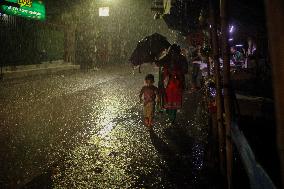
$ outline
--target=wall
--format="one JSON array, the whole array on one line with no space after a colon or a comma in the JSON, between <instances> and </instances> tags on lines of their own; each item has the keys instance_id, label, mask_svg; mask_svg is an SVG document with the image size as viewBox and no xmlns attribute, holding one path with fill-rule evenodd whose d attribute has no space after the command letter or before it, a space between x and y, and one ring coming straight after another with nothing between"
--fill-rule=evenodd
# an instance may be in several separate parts
<instances>
[{"instance_id":1,"label":"wall","mask_svg":"<svg viewBox=\"0 0 284 189\"><path fill-rule=\"evenodd\" d=\"M1 66L13 66L33 64L38 64L43 61L51 61L56 60L63 59L64 43L64 35L63 30L53 28L46 25L45 22L35 21L13 16L2 15L0 22L0 37L1 43L0 48Z\"/></svg>"}]
</instances>

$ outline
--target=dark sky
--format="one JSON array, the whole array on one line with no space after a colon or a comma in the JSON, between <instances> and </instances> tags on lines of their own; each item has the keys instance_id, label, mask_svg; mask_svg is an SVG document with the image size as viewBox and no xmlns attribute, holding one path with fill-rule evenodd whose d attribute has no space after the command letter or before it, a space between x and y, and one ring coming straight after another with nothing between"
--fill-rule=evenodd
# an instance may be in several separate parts
<instances>
[{"instance_id":1,"label":"dark sky","mask_svg":"<svg viewBox=\"0 0 284 189\"><path fill-rule=\"evenodd\" d=\"M245 28L253 28L249 30L265 30L265 25L266 25L264 5L263 0L229 0L229 9L230 23L237 23L241 25ZM204 6L208 6L208 0L177 0L177 2L185 3L189 3L188 8L183 7L182 9L190 9L187 14L183 14L188 10L180 10L176 9L176 15L173 19L169 18L171 20L168 22L177 25L178 29L189 28L185 31L192 31L192 26L199 20L195 18L200 14L196 10L201 7L194 8L197 6L191 6L192 2L199 4L204 3L203 7ZM47 8L47 14L57 16L66 10L70 9L75 6L80 8L80 4L83 6L86 2L90 2L90 0L80 0L76 1L60 0L61 1L55 0L45 0ZM135 4L137 2L138 5L141 1L151 4L151 0L131 0L131 2ZM130 0L118 0L121 2L126 2ZM97 2L104 1L102 0L97 0ZM187 18L180 18L184 16ZM215 1L218 2L218 0Z\"/></svg>"},{"instance_id":2,"label":"dark sky","mask_svg":"<svg viewBox=\"0 0 284 189\"><path fill-rule=\"evenodd\" d=\"M231 17L232 20L237 20L243 23L244 24L254 25L258 26L263 27L263 24L265 24L265 13L264 4L262 0L231 0L231 3L229 9L229 13Z\"/></svg>"}]
</instances>

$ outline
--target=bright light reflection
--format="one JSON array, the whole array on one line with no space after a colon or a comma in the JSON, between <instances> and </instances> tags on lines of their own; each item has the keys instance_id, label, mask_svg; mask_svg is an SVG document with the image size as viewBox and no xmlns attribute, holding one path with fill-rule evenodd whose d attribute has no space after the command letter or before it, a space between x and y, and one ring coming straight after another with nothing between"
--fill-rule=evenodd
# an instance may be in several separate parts
<instances>
[{"instance_id":1,"label":"bright light reflection","mask_svg":"<svg viewBox=\"0 0 284 189\"><path fill-rule=\"evenodd\" d=\"M109 96L106 94L105 93L105 98L101 103L101 107L98 113L96 121L97 128L101 128L98 132L98 133L92 136L91 137L89 142L92 143L92 141L96 141L97 138L105 138L113 129L116 125L115 121L113 120L117 117L118 117L121 111L121 104L119 98L118 98L115 96ZM97 110L97 106L94 107L94 112L98 111Z\"/></svg>"},{"instance_id":2,"label":"bright light reflection","mask_svg":"<svg viewBox=\"0 0 284 189\"><path fill-rule=\"evenodd\" d=\"M100 130L98 134L99 134L99 136L103 138L104 137L108 135L114 127L115 125L115 123L111 121L113 120L109 117L110 118L106 120L101 124L105 126Z\"/></svg>"}]
</instances>

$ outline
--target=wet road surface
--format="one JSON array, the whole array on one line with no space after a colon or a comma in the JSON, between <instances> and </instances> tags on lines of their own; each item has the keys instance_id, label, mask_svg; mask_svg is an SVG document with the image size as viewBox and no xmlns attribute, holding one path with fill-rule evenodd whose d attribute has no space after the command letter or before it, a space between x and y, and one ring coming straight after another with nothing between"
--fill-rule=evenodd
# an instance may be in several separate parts
<instances>
[{"instance_id":1,"label":"wet road surface","mask_svg":"<svg viewBox=\"0 0 284 189\"><path fill-rule=\"evenodd\" d=\"M207 122L207 114L203 107L204 100L201 93L186 94L183 109L178 114L176 125L171 125L164 113L156 115L154 130L150 132L144 126L142 120L142 106L139 102L138 94L143 84L145 74L151 72L156 74L157 70L147 66L142 70L142 74L131 74L131 69L126 66L114 69L106 69L94 72L66 74L60 74L31 78L3 81L0 85L0 136L0 184L1 188L208 188L210 184L204 173L206 168Z\"/></svg>"}]
</instances>

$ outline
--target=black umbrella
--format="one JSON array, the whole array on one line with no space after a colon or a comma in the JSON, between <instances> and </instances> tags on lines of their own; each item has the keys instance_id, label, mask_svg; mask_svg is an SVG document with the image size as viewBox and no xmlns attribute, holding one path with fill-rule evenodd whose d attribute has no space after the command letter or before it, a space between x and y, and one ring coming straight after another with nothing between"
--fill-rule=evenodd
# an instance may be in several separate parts
<instances>
[{"instance_id":1,"label":"black umbrella","mask_svg":"<svg viewBox=\"0 0 284 189\"><path fill-rule=\"evenodd\" d=\"M169 48L171 44L167 41L167 38L157 33L155 33L151 35L144 38L140 41L138 43L136 47L131 55L130 59L129 59L131 63L135 66L143 64L143 63L154 62L156 58L160 55L163 50Z\"/></svg>"}]
</instances>

